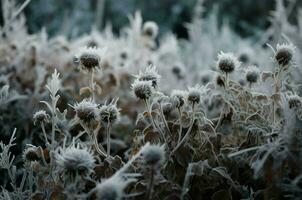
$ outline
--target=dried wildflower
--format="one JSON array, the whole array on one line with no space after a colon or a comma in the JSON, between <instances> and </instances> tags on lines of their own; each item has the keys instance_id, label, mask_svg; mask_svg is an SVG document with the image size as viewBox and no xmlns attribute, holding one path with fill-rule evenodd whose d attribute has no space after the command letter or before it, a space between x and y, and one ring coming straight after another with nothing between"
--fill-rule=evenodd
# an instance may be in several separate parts
<instances>
[{"instance_id":1,"label":"dried wildflower","mask_svg":"<svg viewBox=\"0 0 302 200\"><path fill-rule=\"evenodd\" d=\"M96 196L98 200L121 200L124 194L123 190L125 189L128 183L128 182L124 180L118 176L115 176L105 180L98 184L97 185L95 189L96 191Z\"/></svg>"},{"instance_id":2,"label":"dried wildflower","mask_svg":"<svg viewBox=\"0 0 302 200\"><path fill-rule=\"evenodd\" d=\"M107 105L106 104L101 106L99 109L99 113L101 121L104 123L108 123L108 122L112 124L120 119L120 109L118 109L116 104L117 102L117 100L113 100L112 102Z\"/></svg>"},{"instance_id":3,"label":"dried wildflower","mask_svg":"<svg viewBox=\"0 0 302 200\"><path fill-rule=\"evenodd\" d=\"M56 153L55 160L56 158L57 169L60 174L66 174L73 177L77 175L78 174L82 176L87 176L91 174L95 165L95 161L91 152L86 148L82 148L81 149L79 145L72 144L71 146L65 149L58 149L60 150Z\"/></svg>"},{"instance_id":4,"label":"dried wildflower","mask_svg":"<svg viewBox=\"0 0 302 200\"><path fill-rule=\"evenodd\" d=\"M172 90L171 95L171 97L176 108L179 108L183 106L185 102L186 95L187 95L185 91L179 90Z\"/></svg>"},{"instance_id":5,"label":"dried wildflower","mask_svg":"<svg viewBox=\"0 0 302 200\"><path fill-rule=\"evenodd\" d=\"M81 69L85 71L90 71L97 68L100 68L101 58L102 60L105 52L105 48L101 49L94 47L86 47L81 49L80 49L78 54L76 55L75 56L76 60L79 64Z\"/></svg>"},{"instance_id":6,"label":"dried wildflower","mask_svg":"<svg viewBox=\"0 0 302 200\"><path fill-rule=\"evenodd\" d=\"M295 50L295 46L292 44L277 44L275 56L276 61L277 61L280 66L285 66L289 65L292 61L294 54Z\"/></svg>"},{"instance_id":7,"label":"dried wildflower","mask_svg":"<svg viewBox=\"0 0 302 200\"><path fill-rule=\"evenodd\" d=\"M185 76L184 68L181 64L177 64L172 67L172 72L179 80L184 78Z\"/></svg>"},{"instance_id":8,"label":"dried wildflower","mask_svg":"<svg viewBox=\"0 0 302 200\"><path fill-rule=\"evenodd\" d=\"M294 108L298 108L301 107L302 104L301 97L297 95L293 95L289 97L288 101L289 107L290 109Z\"/></svg>"},{"instance_id":9,"label":"dried wildflower","mask_svg":"<svg viewBox=\"0 0 302 200\"><path fill-rule=\"evenodd\" d=\"M218 75L216 78L216 84L221 87L225 87L225 80L222 76Z\"/></svg>"},{"instance_id":10,"label":"dried wildflower","mask_svg":"<svg viewBox=\"0 0 302 200\"><path fill-rule=\"evenodd\" d=\"M236 57L235 57L233 53L227 53L221 52L218 56L218 60L217 62L218 68L222 71L226 73L230 73L234 71L235 69L235 68L239 67L240 63Z\"/></svg>"},{"instance_id":11,"label":"dried wildflower","mask_svg":"<svg viewBox=\"0 0 302 200\"><path fill-rule=\"evenodd\" d=\"M144 23L143 28L143 33L144 35L149 37L153 39L157 37L158 33L158 26L155 22L151 21L148 21Z\"/></svg>"},{"instance_id":12,"label":"dried wildflower","mask_svg":"<svg viewBox=\"0 0 302 200\"><path fill-rule=\"evenodd\" d=\"M74 109L76 113L76 119L78 120L85 125L89 126L94 126L97 122L99 119L99 114L98 105L94 103L90 100L85 99L79 103L75 104L77 105L72 106Z\"/></svg>"},{"instance_id":13,"label":"dried wildflower","mask_svg":"<svg viewBox=\"0 0 302 200\"><path fill-rule=\"evenodd\" d=\"M168 96L165 95L161 96L158 100L158 101L163 112L164 113L166 114L171 112L175 107L174 104L175 106L173 99Z\"/></svg>"},{"instance_id":14,"label":"dried wildflower","mask_svg":"<svg viewBox=\"0 0 302 200\"><path fill-rule=\"evenodd\" d=\"M132 87L133 91L137 98L145 100L150 98L153 92L152 83L149 81L145 81L135 80L131 87Z\"/></svg>"},{"instance_id":15,"label":"dried wildflower","mask_svg":"<svg viewBox=\"0 0 302 200\"><path fill-rule=\"evenodd\" d=\"M189 87L188 89L188 93L187 98L188 102L194 104L198 104L200 102L201 98L202 91L202 87L201 87L198 85L197 85L193 87Z\"/></svg>"},{"instance_id":16,"label":"dried wildflower","mask_svg":"<svg viewBox=\"0 0 302 200\"><path fill-rule=\"evenodd\" d=\"M144 163L148 166L157 166L161 164L163 162L164 158L164 152L163 148L157 145L148 145L150 146L146 147L142 153Z\"/></svg>"},{"instance_id":17,"label":"dried wildflower","mask_svg":"<svg viewBox=\"0 0 302 200\"><path fill-rule=\"evenodd\" d=\"M139 81L149 81L151 82L153 87L156 88L158 85L161 77L158 73L156 67L153 65L149 65L144 71L140 71L138 75L134 77L136 77Z\"/></svg>"},{"instance_id":18,"label":"dried wildflower","mask_svg":"<svg viewBox=\"0 0 302 200\"><path fill-rule=\"evenodd\" d=\"M24 162L31 162L39 160L40 157L39 154L38 150L36 146L31 145L29 146L24 150L23 154L23 158Z\"/></svg>"},{"instance_id":19,"label":"dried wildflower","mask_svg":"<svg viewBox=\"0 0 302 200\"><path fill-rule=\"evenodd\" d=\"M254 66L251 67L250 66L246 73L246 81L250 83L250 84L255 83L258 81L260 74L258 68Z\"/></svg>"},{"instance_id":20,"label":"dried wildflower","mask_svg":"<svg viewBox=\"0 0 302 200\"><path fill-rule=\"evenodd\" d=\"M49 119L49 115L47 114L45 110L40 110L38 111L33 115L34 125L38 124L36 123L40 123L44 122L42 123L47 123Z\"/></svg>"}]
</instances>

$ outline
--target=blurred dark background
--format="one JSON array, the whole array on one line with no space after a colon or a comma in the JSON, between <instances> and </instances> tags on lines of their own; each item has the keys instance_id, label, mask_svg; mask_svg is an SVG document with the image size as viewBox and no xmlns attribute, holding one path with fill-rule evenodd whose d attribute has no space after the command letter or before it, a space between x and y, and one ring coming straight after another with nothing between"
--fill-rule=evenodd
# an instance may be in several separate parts
<instances>
[{"instance_id":1,"label":"blurred dark background","mask_svg":"<svg viewBox=\"0 0 302 200\"><path fill-rule=\"evenodd\" d=\"M92 25L96 24L97 18L102 18L102 28L109 20L112 24L113 29L117 34L119 29L128 23L128 16L137 10L141 10L142 15L144 20L151 20L156 21L159 25L161 34L171 30L180 38L187 38L187 32L184 23L191 22L193 11L196 4L196 0L31 0L30 4L26 7L25 11L29 32L33 33L38 31L45 27L50 36L63 33L71 37L75 37L91 30ZM265 29L269 24L269 17L272 11L275 7L275 0L204 0L204 16L206 16L212 11L215 6L218 10L218 19L219 23L228 22L233 29L240 35L244 37L253 35L255 31ZM97 17L97 10L101 10L97 1L104 1L103 10L103 17ZM302 1L297 0L297 5L301 5ZM25 0L17 0L20 5ZM292 22L295 23L294 17L291 18ZM293 9L296 11L298 6Z\"/></svg>"}]
</instances>

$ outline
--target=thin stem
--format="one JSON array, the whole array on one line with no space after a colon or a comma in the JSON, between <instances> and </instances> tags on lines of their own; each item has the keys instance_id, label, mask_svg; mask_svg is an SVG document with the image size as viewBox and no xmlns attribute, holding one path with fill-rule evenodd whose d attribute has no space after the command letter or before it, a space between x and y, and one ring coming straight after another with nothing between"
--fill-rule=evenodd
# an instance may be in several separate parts
<instances>
[{"instance_id":1,"label":"thin stem","mask_svg":"<svg viewBox=\"0 0 302 200\"><path fill-rule=\"evenodd\" d=\"M106 130L106 135L107 139L106 137L107 141L107 156L110 156L110 145L111 147L110 140L110 128L111 130L110 122L108 122Z\"/></svg>"},{"instance_id":2,"label":"thin stem","mask_svg":"<svg viewBox=\"0 0 302 200\"><path fill-rule=\"evenodd\" d=\"M46 145L50 144L49 143L47 137L47 135L45 129L44 122L41 122L41 126L44 137Z\"/></svg>"},{"instance_id":3,"label":"thin stem","mask_svg":"<svg viewBox=\"0 0 302 200\"><path fill-rule=\"evenodd\" d=\"M97 134L96 133L92 133L92 137L91 140L93 141L94 145L95 148L98 153L103 157L107 157L107 155L100 149L97 138Z\"/></svg>"},{"instance_id":4,"label":"thin stem","mask_svg":"<svg viewBox=\"0 0 302 200\"><path fill-rule=\"evenodd\" d=\"M160 105L160 111L161 117L164 122L164 126L165 125L168 132L171 138L172 138L172 134L169 127L164 115L162 108L162 105Z\"/></svg>"},{"instance_id":5,"label":"thin stem","mask_svg":"<svg viewBox=\"0 0 302 200\"><path fill-rule=\"evenodd\" d=\"M182 128L181 117L181 113L180 108L178 108L179 116L179 128L178 137L177 144L180 143L181 138L182 134Z\"/></svg>"},{"instance_id":6,"label":"thin stem","mask_svg":"<svg viewBox=\"0 0 302 200\"><path fill-rule=\"evenodd\" d=\"M95 99L95 94L94 79L94 71L92 68L91 73L90 85L92 92L92 98L94 102Z\"/></svg>"},{"instance_id":7,"label":"thin stem","mask_svg":"<svg viewBox=\"0 0 302 200\"><path fill-rule=\"evenodd\" d=\"M151 200L152 198L153 187L154 177L154 171L155 171L153 167L151 167L150 176L150 178L148 188L146 195L146 199Z\"/></svg>"}]
</instances>

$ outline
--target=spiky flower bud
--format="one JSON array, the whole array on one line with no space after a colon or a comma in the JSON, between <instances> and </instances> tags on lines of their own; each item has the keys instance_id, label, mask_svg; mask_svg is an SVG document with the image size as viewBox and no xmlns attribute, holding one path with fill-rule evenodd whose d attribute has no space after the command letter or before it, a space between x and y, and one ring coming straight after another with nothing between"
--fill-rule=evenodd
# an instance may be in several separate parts
<instances>
[{"instance_id":1,"label":"spiky flower bud","mask_svg":"<svg viewBox=\"0 0 302 200\"><path fill-rule=\"evenodd\" d=\"M250 66L246 73L246 78L247 82L251 83L249 84L256 83L258 81L260 74L258 68L254 66L251 67Z\"/></svg>"},{"instance_id":2,"label":"spiky flower bud","mask_svg":"<svg viewBox=\"0 0 302 200\"><path fill-rule=\"evenodd\" d=\"M188 88L188 92L187 99L189 103L194 104L198 104L200 102L201 98L201 87L199 85L195 85L197 86L191 87Z\"/></svg>"},{"instance_id":3,"label":"spiky flower bud","mask_svg":"<svg viewBox=\"0 0 302 200\"><path fill-rule=\"evenodd\" d=\"M222 71L226 73L230 73L234 71L235 69L235 68L239 67L240 63L236 57L235 57L233 53L227 53L221 52L218 56L218 60L217 62L218 68Z\"/></svg>"},{"instance_id":4,"label":"spiky flower bud","mask_svg":"<svg viewBox=\"0 0 302 200\"><path fill-rule=\"evenodd\" d=\"M49 119L49 115L47 114L45 110L40 110L38 111L33 115L34 125L38 124L36 123L40 123L44 122L42 123L47 123Z\"/></svg>"},{"instance_id":5,"label":"spiky flower bud","mask_svg":"<svg viewBox=\"0 0 302 200\"><path fill-rule=\"evenodd\" d=\"M31 162L36 161L40 159L40 156L38 150L36 146L30 145L32 146L28 146L24 151L23 154L23 158L24 162Z\"/></svg>"},{"instance_id":6,"label":"spiky flower bud","mask_svg":"<svg viewBox=\"0 0 302 200\"><path fill-rule=\"evenodd\" d=\"M295 50L295 46L292 44L277 44L276 52L275 54L275 58L279 65L282 66L288 66L291 62L292 61Z\"/></svg>"},{"instance_id":7,"label":"spiky flower bud","mask_svg":"<svg viewBox=\"0 0 302 200\"><path fill-rule=\"evenodd\" d=\"M57 168L58 173L62 174L66 174L69 177L74 177L78 174L82 176L87 176L91 174L95 165L95 160L93 157L92 153L86 148L82 148L81 149L79 145L72 144L71 146L65 149L59 149L55 156L55 157Z\"/></svg>"},{"instance_id":8,"label":"spiky flower bud","mask_svg":"<svg viewBox=\"0 0 302 200\"><path fill-rule=\"evenodd\" d=\"M152 83L149 81L145 81L135 80L131 87L132 87L132 89L137 98L145 100L150 98L153 92Z\"/></svg>"},{"instance_id":9,"label":"spiky flower bud","mask_svg":"<svg viewBox=\"0 0 302 200\"><path fill-rule=\"evenodd\" d=\"M94 47L86 47L81 49L80 49L78 54L76 56L75 54L76 62L80 63L79 64L81 69L85 71L90 71L96 68L99 68L100 66L101 59L103 58L105 50L106 50L105 48L101 49Z\"/></svg>"},{"instance_id":10,"label":"spiky flower bud","mask_svg":"<svg viewBox=\"0 0 302 200\"><path fill-rule=\"evenodd\" d=\"M95 126L99 119L99 114L98 105L94 103L90 100L85 99L79 103L75 104L77 105L72 106L74 109L76 113L76 119L81 123L89 127L91 127Z\"/></svg>"},{"instance_id":11,"label":"spiky flower bud","mask_svg":"<svg viewBox=\"0 0 302 200\"><path fill-rule=\"evenodd\" d=\"M297 95L293 95L289 97L288 101L289 107L290 109L295 108L301 107L302 104L301 97Z\"/></svg>"},{"instance_id":12,"label":"spiky flower bud","mask_svg":"<svg viewBox=\"0 0 302 200\"><path fill-rule=\"evenodd\" d=\"M172 90L171 95L171 97L173 101L176 108L179 108L183 106L185 102L186 95L187 95L185 91L179 90Z\"/></svg>"},{"instance_id":13,"label":"spiky flower bud","mask_svg":"<svg viewBox=\"0 0 302 200\"><path fill-rule=\"evenodd\" d=\"M144 163L148 166L159 166L164 160L164 152L163 148L157 145L150 145L146 147L142 153Z\"/></svg>"},{"instance_id":14,"label":"spiky flower bud","mask_svg":"<svg viewBox=\"0 0 302 200\"><path fill-rule=\"evenodd\" d=\"M111 123L111 124L119 120L120 116L120 111L117 107L116 102L117 104L117 100L115 100L110 103L111 104L106 105L106 104L101 106L99 110L100 116L101 121L104 123Z\"/></svg>"},{"instance_id":15,"label":"spiky flower bud","mask_svg":"<svg viewBox=\"0 0 302 200\"><path fill-rule=\"evenodd\" d=\"M157 67L153 65L149 65L144 71L140 71L138 75L134 76L140 81L149 81L151 82L153 87L156 88L158 85L161 77L158 73L156 68Z\"/></svg>"},{"instance_id":16,"label":"spiky flower bud","mask_svg":"<svg viewBox=\"0 0 302 200\"><path fill-rule=\"evenodd\" d=\"M114 176L110 178L105 180L98 184L97 185L95 189L96 191L96 199L99 200L121 200L123 197L124 193L123 191L126 187L129 182L125 180L118 176Z\"/></svg>"},{"instance_id":17,"label":"spiky flower bud","mask_svg":"<svg viewBox=\"0 0 302 200\"><path fill-rule=\"evenodd\" d=\"M158 26L155 22L151 21L148 21L144 23L143 28L143 33L144 35L149 37L153 39L157 37L158 33Z\"/></svg>"}]
</instances>

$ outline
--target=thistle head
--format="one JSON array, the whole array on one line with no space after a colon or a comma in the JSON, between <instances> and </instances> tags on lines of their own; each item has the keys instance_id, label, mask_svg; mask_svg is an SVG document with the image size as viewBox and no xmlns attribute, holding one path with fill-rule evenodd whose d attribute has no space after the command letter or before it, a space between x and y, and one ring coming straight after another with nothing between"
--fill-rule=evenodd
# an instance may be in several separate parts
<instances>
[{"instance_id":1,"label":"thistle head","mask_svg":"<svg viewBox=\"0 0 302 200\"><path fill-rule=\"evenodd\" d=\"M49 120L49 116L46 112L45 110L41 110L37 111L33 116L34 124L35 125L38 123L47 123Z\"/></svg>"},{"instance_id":2,"label":"thistle head","mask_svg":"<svg viewBox=\"0 0 302 200\"><path fill-rule=\"evenodd\" d=\"M260 75L259 70L256 66L251 66L247 69L246 74L246 81L251 84L256 83L258 80Z\"/></svg>"},{"instance_id":3,"label":"thistle head","mask_svg":"<svg viewBox=\"0 0 302 200\"><path fill-rule=\"evenodd\" d=\"M145 81L135 80L131 87L136 97L140 99L145 100L150 98L153 92L153 90L152 83L149 81Z\"/></svg>"},{"instance_id":4,"label":"thistle head","mask_svg":"<svg viewBox=\"0 0 302 200\"><path fill-rule=\"evenodd\" d=\"M193 87L189 87L188 89L187 98L188 102L192 104L196 104L200 103L201 99L201 96L204 91L205 88L200 86L201 85L196 85Z\"/></svg>"},{"instance_id":5,"label":"thistle head","mask_svg":"<svg viewBox=\"0 0 302 200\"><path fill-rule=\"evenodd\" d=\"M162 147L158 145L149 145L142 151L142 155L143 161L146 166L153 167L160 166L164 160L164 152L165 154L163 147Z\"/></svg>"},{"instance_id":6,"label":"thistle head","mask_svg":"<svg viewBox=\"0 0 302 200\"><path fill-rule=\"evenodd\" d=\"M76 62L78 62L80 67L83 71L91 71L94 69L100 68L101 58L102 60L106 49L105 48L101 49L94 47L86 47L81 49L80 49L78 54L76 55L75 56Z\"/></svg>"},{"instance_id":7,"label":"thistle head","mask_svg":"<svg viewBox=\"0 0 302 200\"><path fill-rule=\"evenodd\" d=\"M238 66L239 68L240 63L233 53L228 53L220 52L222 53L218 54L218 59L217 63L218 67L222 72L226 73L230 73L234 71Z\"/></svg>"},{"instance_id":8,"label":"thistle head","mask_svg":"<svg viewBox=\"0 0 302 200\"><path fill-rule=\"evenodd\" d=\"M171 97L176 108L179 108L183 106L185 102L185 97L186 99L187 93L185 91L179 90L172 90L171 95Z\"/></svg>"},{"instance_id":9,"label":"thistle head","mask_svg":"<svg viewBox=\"0 0 302 200\"><path fill-rule=\"evenodd\" d=\"M292 44L277 44L275 55L275 59L281 67L287 66L292 62L296 47Z\"/></svg>"},{"instance_id":10,"label":"thistle head","mask_svg":"<svg viewBox=\"0 0 302 200\"><path fill-rule=\"evenodd\" d=\"M55 158L58 173L63 174L67 174L69 178L70 177L74 177L77 175L86 176L90 175L93 171L95 164L95 160L93 157L92 153L86 148L82 148L78 145L72 144L71 146L65 149L59 149L57 153L56 151Z\"/></svg>"},{"instance_id":11,"label":"thistle head","mask_svg":"<svg viewBox=\"0 0 302 200\"><path fill-rule=\"evenodd\" d=\"M302 104L301 97L297 95L292 95L290 96L289 96L288 100L288 104L290 109L301 107Z\"/></svg>"},{"instance_id":12,"label":"thistle head","mask_svg":"<svg viewBox=\"0 0 302 200\"><path fill-rule=\"evenodd\" d=\"M37 147L32 145L29 145L23 152L23 156L22 154L24 162L31 162L36 161L40 159L40 154Z\"/></svg>"},{"instance_id":13,"label":"thistle head","mask_svg":"<svg viewBox=\"0 0 302 200\"><path fill-rule=\"evenodd\" d=\"M155 22L151 21L148 21L144 23L143 28L143 35L150 37L150 38L155 39L157 37L158 33L158 26Z\"/></svg>"},{"instance_id":14,"label":"thistle head","mask_svg":"<svg viewBox=\"0 0 302 200\"><path fill-rule=\"evenodd\" d=\"M139 74L135 76L139 81L149 81L151 82L153 87L156 88L158 85L161 77L158 73L156 67L153 65L149 65L144 71L140 71Z\"/></svg>"},{"instance_id":15,"label":"thistle head","mask_svg":"<svg viewBox=\"0 0 302 200\"><path fill-rule=\"evenodd\" d=\"M120 109L118 109L116 104L118 99L114 100L110 103L107 106L106 103L99 108L99 112L101 121L106 124L109 123L111 124L114 123L120 119Z\"/></svg>"},{"instance_id":16,"label":"thistle head","mask_svg":"<svg viewBox=\"0 0 302 200\"><path fill-rule=\"evenodd\" d=\"M74 109L76 113L76 119L81 123L89 127L94 126L99 120L99 112L98 105L96 104L90 100L85 99L80 102L81 103L76 103L76 105L72 106Z\"/></svg>"},{"instance_id":17,"label":"thistle head","mask_svg":"<svg viewBox=\"0 0 302 200\"><path fill-rule=\"evenodd\" d=\"M99 200L120 200L122 199L124 195L124 191L123 190L127 187L128 181L122 179L122 178L118 176L114 176L110 178L105 180L98 184L97 185L95 189L96 191L96 199Z\"/></svg>"}]
</instances>

